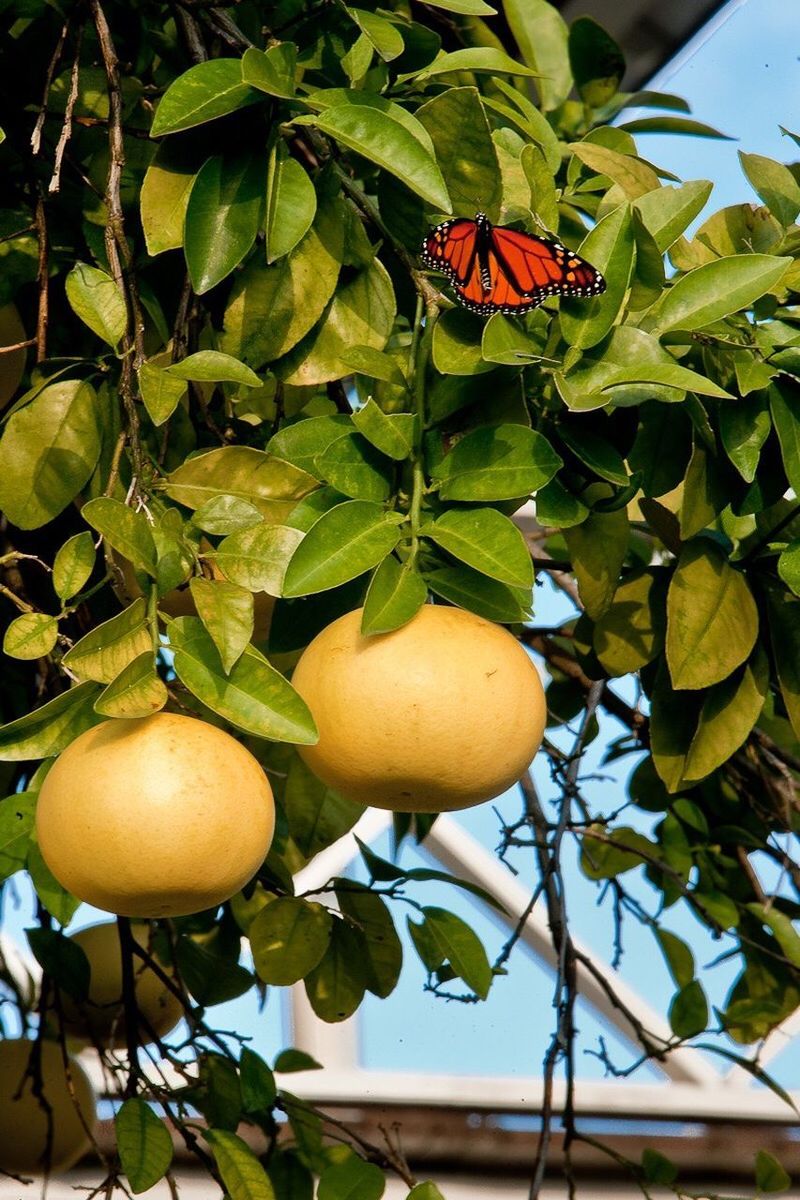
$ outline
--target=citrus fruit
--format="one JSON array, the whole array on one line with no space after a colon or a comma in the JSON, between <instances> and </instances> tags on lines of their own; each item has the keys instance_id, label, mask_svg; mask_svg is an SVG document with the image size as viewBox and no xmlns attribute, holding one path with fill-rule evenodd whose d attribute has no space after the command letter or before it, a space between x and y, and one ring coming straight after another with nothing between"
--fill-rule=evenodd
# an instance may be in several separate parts
<instances>
[{"instance_id":1,"label":"citrus fruit","mask_svg":"<svg viewBox=\"0 0 800 1200\"><path fill-rule=\"evenodd\" d=\"M358 802L396 811L435 812L465 808L499 795L522 775L542 741L545 719L544 693L537 670L521 644L506 630L470 612L452 607L424 605L412 620L396 631L367 638L360 634L361 610L350 612L323 630L304 651L293 674L293 684L310 708L320 733L317 745L298 748L311 770L330 787Z\"/></svg>"},{"instance_id":2,"label":"citrus fruit","mask_svg":"<svg viewBox=\"0 0 800 1200\"><path fill-rule=\"evenodd\" d=\"M86 954L91 970L89 991L86 1000L78 1003L62 990L61 996L62 1014L65 1028L72 1036L81 1037L103 1047L113 1045L124 1048L126 1040L120 941L116 922L103 922L83 929L70 937ZM143 1043L151 1040L152 1035L163 1037L173 1029L183 1015L183 1004L142 959L134 954L133 961L136 1003L140 1016L140 1036ZM150 927L143 924L132 924L132 936L151 956L156 957L150 944Z\"/></svg>"},{"instance_id":3,"label":"citrus fruit","mask_svg":"<svg viewBox=\"0 0 800 1200\"><path fill-rule=\"evenodd\" d=\"M272 840L275 813L272 792L263 770L252 754L229 734L199 719L163 712L145 718L108 720L84 732L62 753L44 780L37 805L36 828L41 853L58 881L81 900L119 915L152 917L184 915L215 906L241 889L262 863Z\"/></svg>"},{"instance_id":4,"label":"citrus fruit","mask_svg":"<svg viewBox=\"0 0 800 1200\"><path fill-rule=\"evenodd\" d=\"M76 1163L90 1147L91 1142L85 1128L92 1129L96 1119L95 1097L91 1084L83 1069L73 1057L68 1060L75 1101L70 1094L60 1046L51 1040L41 1042L41 1073L43 1104L33 1091L33 1079L27 1074L36 1043L23 1039L5 1039L0 1042L0 1169L18 1174L65 1171ZM45 1161L49 1142L49 1162Z\"/></svg>"}]
</instances>

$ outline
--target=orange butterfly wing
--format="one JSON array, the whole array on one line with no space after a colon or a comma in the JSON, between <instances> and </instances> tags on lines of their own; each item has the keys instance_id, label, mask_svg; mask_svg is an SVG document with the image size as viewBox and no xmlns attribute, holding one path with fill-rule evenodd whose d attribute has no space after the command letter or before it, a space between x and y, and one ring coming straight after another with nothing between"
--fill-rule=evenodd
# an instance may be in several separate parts
<instances>
[{"instance_id":1,"label":"orange butterfly wing","mask_svg":"<svg viewBox=\"0 0 800 1200\"><path fill-rule=\"evenodd\" d=\"M499 257L504 272L512 278L522 294L528 296L539 295L543 300L546 295L560 295L572 297L596 296L606 290L606 283L601 274L584 259L570 251L557 241L505 228L492 228L491 235L492 248Z\"/></svg>"},{"instance_id":2,"label":"orange butterfly wing","mask_svg":"<svg viewBox=\"0 0 800 1200\"><path fill-rule=\"evenodd\" d=\"M423 246L422 257L426 266L444 273L452 283L463 286L470 278L477 259L477 242L478 226L475 220L457 218L438 225L427 237Z\"/></svg>"}]
</instances>

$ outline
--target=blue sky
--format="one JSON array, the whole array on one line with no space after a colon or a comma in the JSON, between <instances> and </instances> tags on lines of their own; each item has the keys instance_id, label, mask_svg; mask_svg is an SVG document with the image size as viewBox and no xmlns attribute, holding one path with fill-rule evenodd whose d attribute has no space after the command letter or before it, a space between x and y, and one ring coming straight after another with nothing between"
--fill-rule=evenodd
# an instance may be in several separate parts
<instances>
[{"instance_id":1,"label":"blue sky","mask_svg":"<svg viewBox=\"0 0 800 1200\"><path fill-rule=\"evenodd\" d=\"M651 85L687 97L696 117L739 139L723 142L658 135L640 137L641 155L686 179L711 178L716 186L705 215L724 205L756 200L738 164L738 148L790 161L800 158L800 150L778 130L779 124L800 131L800 6L790 0L747 0L731 4ZM512 958L509 975L497 981L486 1004L466 1006L440 1002L422 992L423 970L405 936L406 960L399 988L387 1002L368 1000L362 1009L361 1052L363 1063L374 1068L484 1074L538 1074L552 1026L552 981L544 969L522 951ZM273 993L262 1015L250 997L213 1010L218 1025L253 1034L253 1047L269 1057L290 1041L283 1000ZM664 1012L673 987L650 933L628 921L622 973L654 1007ZM568 905L576 934L608 960L611 956L611 913L597 906L597 890L572 866L568 872ZM453 908L471 921L493 958L506 936L489 914L467 903L456 889L427 884L413 892L416 899ZM668 913L665 924L694 944L699 965L709 961L721 950L680 906ZM578 1014L581 1032L578 1075L597 1078L603 1072L597 1060L586 1053L606 1031L583 1006ZM490 849L498 842L498 818L489 804L462 814L463 825ZM620 777L586 783L585 792L597 809L614 810L621 801L627 765ZM537 624L551 624L569 616L569 605L546 584L537 589ZM5 930L24 943L23 927L31 921L30 894L20 887L20 908L6 901L2 919ZM796 1080L800 1065L799 1042L775 1064L774 1074L786 1084ZM733 976L729 965L704 974L713 1002L721 1002ZM599 748L623 730L606 717L596 747L587 755L586 772L599 771ZM545 763L535 769L543 800L555 798ZM509 792L497 805L510 820L519 813L519 797ZM521 882L534 880L531 859L518 857ZM99 914L81 909L72 927L91 923ZM643 881L636 892L653 907L654 893ZM611 1054L624 1064L627 1050L610 1039ZM401 861L412 866L420 853L407 847ZM403 907L399 905L398 925L406 923ZM388 855L387 843L377 845L378 852Z\"/></svg>"}]
</instances>

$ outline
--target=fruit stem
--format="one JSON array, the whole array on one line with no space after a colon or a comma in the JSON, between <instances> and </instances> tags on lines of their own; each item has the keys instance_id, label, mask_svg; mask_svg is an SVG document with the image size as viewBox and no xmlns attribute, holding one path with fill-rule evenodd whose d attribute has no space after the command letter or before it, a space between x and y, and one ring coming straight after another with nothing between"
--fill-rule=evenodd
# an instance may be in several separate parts
<instances>
[{"instance_id":1,"label":"fruit stem","mask_svg":"<svg viewBox=\"0 0 800 1200\"><path fill-rule=\"evenodd\" d=\"M427 365L431 349L434 328L439 315L439 309L435 302L430 301L425 305L421 296L417 300L413 337L410 351L409 384L413 395L415 420L414 425L414 444L412 454L412 492L409 512L411 532L411 550L406 565L413 567L417 559L419 548L419 535L422 501L426 489L424 467L424 451L423 442L426 425L426 387Z\"/></svg>"},{"instance_id":2,"label":"fruit stem","mask_svg":"<svg viewBox=\"0 0 800 1200\"><path fill-rule=\"evenodd\" d=\"M154 654L157 655L161 646L160 635L158 623L158 588L154 581L150 587L148 597L147 614L147 618L150 629Z\"/></svg>"}]
</instances>

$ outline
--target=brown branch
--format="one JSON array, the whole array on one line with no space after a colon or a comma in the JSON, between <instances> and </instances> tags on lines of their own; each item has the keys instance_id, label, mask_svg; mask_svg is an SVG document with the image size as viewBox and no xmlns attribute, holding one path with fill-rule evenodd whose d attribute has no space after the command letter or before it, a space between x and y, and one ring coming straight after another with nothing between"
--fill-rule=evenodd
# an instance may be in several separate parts
<instances>
[{"instance_id":1,"label":"brown branch","mask_svg":"<svg viewBox=\"0 0 800 1200\"><path fill-rule=\"evenodd\" d=\"M133 957L135 941L131 931L130 918L118 916L117 921L121 954L122 984L126 1041L128 1057L128 1077L125 1089L126 1097L136 1096L140 1075L139 1057L139 1013L136 995Z\"/></svg>"},{"instance_id":2,"label":"brown branch","mask_svg":"<svg viewBox=\"0 0 800 1200\"><path fill-rule=\"evenodd\" d=\"M38 244L37 282L39 291L38 302L36 340L36 359L39 364L46 358L46 350L49 308L49 255L48 234L44 199L40 189L37 200L35 214L35 222Z\"/></svg>"},{"instance_id":3,"label":"brown branch","mask_svg":"<svg viewBox=\"0 0 800 1200\"><path fill-rule=\"evenodd\" d=\"M185 42L188 54L194 64L206 61L208 57L208 53L202 37L199 25L194 17L182 4L178 3L171 5L177 25Z\"/></svg>"},{"instance_id":4,"label":"brown branch","mask_svg":"<svg viewBox=\"0 0 800 1200\"><path fill-rule=\"evenodd\" d=\"M10 345L0 346L0 355L9 353L24 349L36 344L37 338L33 337Z\"/></svg>"},{"instance_id":5,"label":"brown branch","mask_svg":"<svg viewBox=\"0 0 800 1200\"><path fill-rule=\"evenodd\" d=\"M56 68L60 60L69 29L70 20L66 20L61 30L47 69L41 107L31 137L31 147L34 157L39 155L41 148L41 136L46 114L47 104Z\"/></svg>"},{"instance_id":6,"label":"brown branch","mask_svg":"<svg viewBox=\"0 0 800 1200\"><path fill-rule=\"evenodd\" d=\"M61 169L64 153L72 131L72 118L78 95L80 71L80 54L84 28L82 24L77 32L75 53L71 70L70 89L66 103L62 128L56 148L54 160L54 167L48 188L50 194L58 193L60 186L60 179Z\"/></svg>"}]
</instances>

